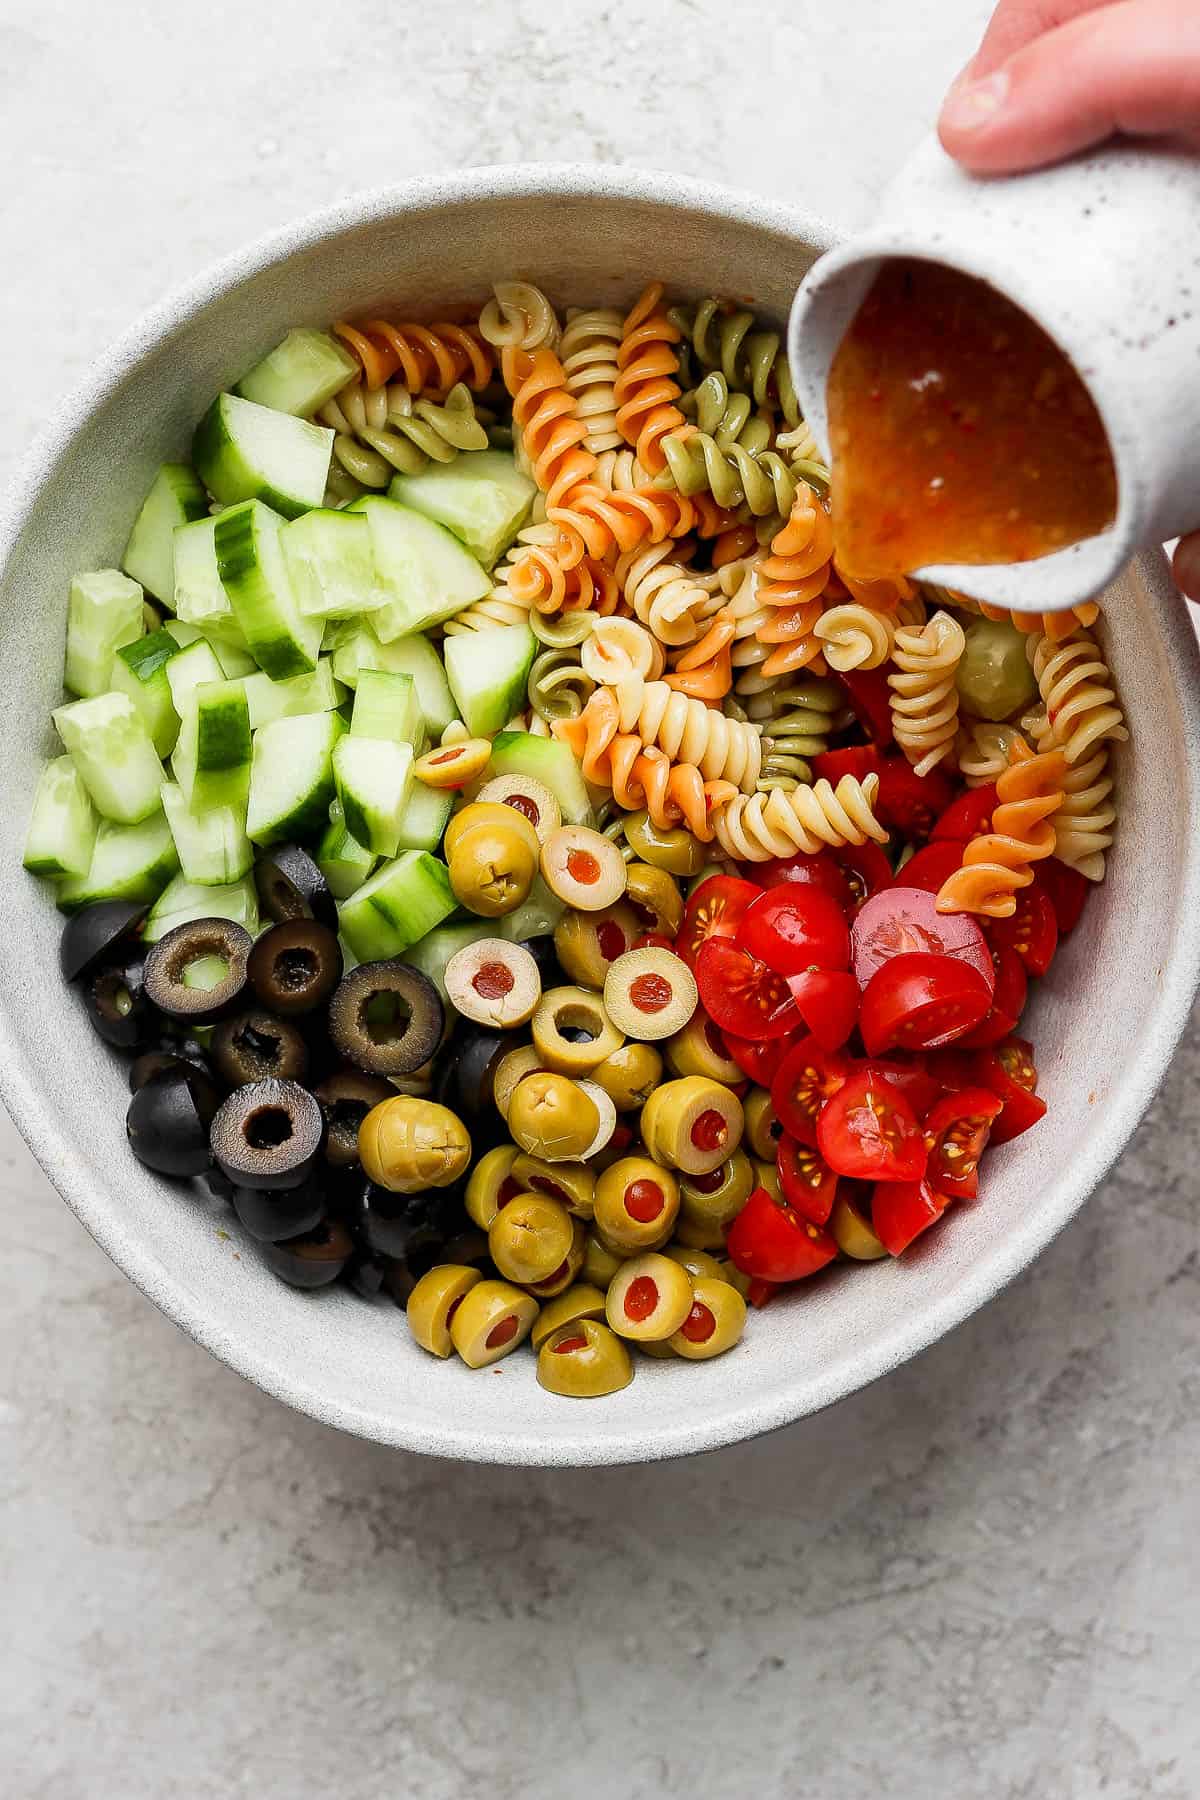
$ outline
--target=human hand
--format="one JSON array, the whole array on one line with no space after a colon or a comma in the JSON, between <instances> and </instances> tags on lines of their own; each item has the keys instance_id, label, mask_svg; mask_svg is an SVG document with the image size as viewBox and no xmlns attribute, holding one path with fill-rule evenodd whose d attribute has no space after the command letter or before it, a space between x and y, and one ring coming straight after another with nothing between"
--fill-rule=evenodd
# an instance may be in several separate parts
<instances>
[{"instance_id":1,"label":"human hand","mask_svg":"<svg viewBox=\"0 0 1200 1800\"><path fill-rule=\"evenodd\" d=\"M939 119L939 137L948 153L975 174L1012 173L1054 162L1117 134L1165 138L1200 150L1200 3L1196 0L1000 0L979 50L950 88ZM1174 555L1173 574L1183 593L1200 602L1200 532L1181 538Z\"/></svg>"}]
</instances>

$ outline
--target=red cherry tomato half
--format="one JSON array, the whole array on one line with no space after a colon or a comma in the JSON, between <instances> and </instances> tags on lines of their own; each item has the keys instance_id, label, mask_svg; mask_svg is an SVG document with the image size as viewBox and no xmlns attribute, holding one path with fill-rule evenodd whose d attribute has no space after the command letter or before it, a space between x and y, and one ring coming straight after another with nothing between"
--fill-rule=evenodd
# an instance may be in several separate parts
<instances>
[{"instance_id":1,"label":"red cherry tomato half","mask_svg":"<svg viewBox=\"0 0 1200 1800\"><path fill-rule=\"evenodd\" d=\"M891 696L885 669L881 668L870 671L837 672L836 678L845 691L850 705L874 744L887 747L894 742L890 701Z\"/></svg>"},{"instance_id":2,"label":"red cherry tomato half","mask_svg":"<svg viewBox=\"0 0 1200 1800\"><path fill-rule=\"evenodd\" d=\"M1002 1100L985 1087L972 1087L955 1094L946 1094L933 1106L924 1121L923 1127L928 1154L927 1177L937 1191L952 1197L974 1199L978 1192L978 1166L993 1123L1002 1110Z\"/></svg>"},{"instance_id":3,"label":"red cherry tomato half","mask_svg":"<svg viewBox=\"0 0 1200 1800\"><path fill-rule=\"evenodd\" d=\"M804 1023L823 1049L838 1050L848 1039L858 1023L860 995L856 979L848 970L811 969L787 978L788 985Z\"/></svg>"},{"instance_id":4,"label":"red cherry tomato half","mask_svg":"<svg viewBox=\"0 0 1200 1800\"><path fill-rule=\"evenodd\" d=\"M910 1105L898 1090L860 1067L822 1107L817 1123L817 1146L829 1167L838 1174L864 1180L899 1181L919 1180L926 1166L926 1150L921 1128Z\"/></svg>"},{"instance_id":5,"label":"red cherry tomato half","mask_svg":"<svg viewBox=\"0 0 1200 1800\"><path fill-rule=\"evenodd\" d=\"M1013 949L993 943L993 958L995 982L990 1009L978 1025L960 1036L955 1042L963 1048L986 1047L1006 1037L1015 1029L1024 1007L1027 993L1027 979L1022 961Z\"/></svg>"},{"instance_id":6,"label":"red cherry tomato half","mask_svg":"<svg viewBox=\"0 0 1200 1800\"><path fill-rule=\"evenodd\" d=\"M841 870L850 894L850 917L854 916L868 899L889 886L892 880L891 865L878 844L869 841L860 846L843 846L831 852Z\"/></svg>"},{"instance_id":7,"label":"red cherry tomato half","mask_svg":"<svg viewBox=\"0 0 1200 1800\"><path fill-rule=\"evenodd\" d=\"M831 1214L836 1193L838 1177L828 1166L817 1149L798 1143L786 1133L780 1141L777 1152L777 1171L784 1198L803 1218L821 1227L827 1223Z\"/></svg>"},{"instance_id":8,"label":"red cherry tomato half","mask_svg":"<svg viewBox=\"0 0 1200 1800\"><path fill-rule=\"evenodd\" d=\"M1056 915L1051 899L1035 880L1035 884L1017 891L1015 912L1007 919L988 919L986 929L987 935L993 946L1005 946L1015 952L1030 975L1041 976L1048 970L1057 947L1058 927Z\"/></svg>"},{"instance_id":9,"label":"red cherry tomato half","mask_svg":"<svg viewBox=\"0 0 1200 1800\"><path fill-rule=\"evenodd\" d=\"M840 1052L824 1050L810 1034L791 1047L780 1063L771 1084L772 1108L783 1129L799 1142L813 1148L817 1146L817 1120L826 1102L839 1090L854 1071L854 1061Z\"/></svg>"},{"instance_id":10,"label":"red cherry tomato half","mask_svg":"<svg viewBox=\"0 0 1200 1800\"><path fill-rule=\"evenodd\" d=\"M734 942L782 976L792 976L809 969L845 970L849 962L850 936L843 911L836 900L817 886L789 883L766 890L751 902L741 917Z\"/></svg>"},{"instance_id":11,"label":"red cherry tomato half","mask_svg":"<svg viewBox=\"0 0 1200 1800\"><path fill-rule=\"evenodd\" d=\"M916 1050L936 1049L961 1037L986 1018L992 1001L989 986L977 969L957 957L921 952L892 958L879 968L863 992L859 1026L868 1056L877 1056L893 1048Z\"/></svg>"},{"instance_id":12,"label":"red cherry tomato half","mask_svg":"<svg viewBox=\"0 0 1200 1800\"><path fill-rule=\"evenodd\" d=\"M747 1303L757 1309L765 1307L780 1292L780 1284L753 1278L748 1281L746 1295Z\"/></svg>"},{"instance_id":13,"label":"red cherry tomato half","mask_svg":"<svg viewBox=\"0 0 1200 1800\"><path fill-rule=\"evenodd\" d=\"M742 915L762 890L756 883L729 876L717 875L705 880L689 898L685 905L681 924L674 943L675 952L694 970L699 951L704 942L712 937L733 938Z\"/></svg>"},{"instance_id":14,"label":"red cherry tomato half","mask_svg":"<svg viewBox=\"0 0 1200 1800\"><path fill-rule=\"evenodd\" d=\"M908 1058L898 1055L891 1058L872 1058L864 1065L875 1078L888 1081L905 1097L918 1120L922 1120L944 1091L943 1084L927 1069L925 1057L919 1056ZM966 1086L970 1082L964 1081L955 1085Z\"/></svg>"},{"instance_id":15,"label":"red cherry tomato half","mask_svg":"<svg viewBox=\"0 0 1200 1800\"><path fill-rule=\"evenodd\" d=\"M852 894L845 876L832 854L824 852L814 855L797 854L791 857L776 859L754 866L756 879L767 889L786 883L817 886L830 894L847 911L852 903Z\"/></svg>"},{"instance_id":16,"label":"red cherry tomato half","mask_svg":"<svg viewBox=\"0 0 1200 1800\"><path fill-rule=\"evenodd\" d=\"M1077 870L1070 868L1055 857L1051 857L1038 864L1036 882L1048 895L1055 912L1059 936L1066 936L1077 924L1090 888L1089 882Z\"/></svg>"},{"instance_id":17,"label":"red cherry tomato half","mask_svg":"<svg viewBox=\"0 0 1200 1800\"><path fill-rule=\"evenodd\" d=\"M727 1239L728 1256L740 1271L759 1280L774 1283L797 1281L815 1273L834 1258L837 1248L835 1240L815 1223L802 1217L788 1202L776 1202L763 1187L754 1190L730 1228Z\"/></svg>"},{"instance_id":18,"label":"red cherry tomato half","mask_svg":"<svg viewBox=\"0 0 1200 1800\"><path fill-rule=\"evenodd\" d=\"M946 777L936 771L919 777L903 757L891 756L882 760L879 785L874 806L875 815L884 826L911 841L922 841L928 838L939 817L952 802L954 790Z\"/></svg>"},{"instance_id":19,"label":"red cherry tomato half","mask_svg":"<svg viewBox=\"0 0 1200 1800\"><path fill-rule=\"evenodd\" d=\"M827 779L834 785L847 774L860 781L869 773L881 774L886 759L875 745L853 745L819 753L811 759L814 777Z\"/></svg>"},{"instance_id":20,"label":"red cherry tomato half","mask_svg":"<svg viewBox=\"0 0 1200 1800\"><path fill-rule=\"evenodd\" d=\"M892 885L919 888L936 895L946 880L961 867L963 845L956 840L929 843L916 852L894 876Z\"/></svg>"},{"instance_id":21,"label":"red cherry tomato half","mask_svg":"<svg viewBox=\"0 0 1200 1800\"><path fill-rule=\"evenodd\" d=\"M895 886L875 895L863 905L852 927L852 958L855 975L864 990L875 973L891 958L922 952L948 956L974 967L984 978L990 994L995 976L988 944L976 920L968 914L938 914L933 894L921 888Z\"/></svg>"},{"instance_id":22,"label":"red cherry tomato half","mask_svg":"<svg viewBox=\"0 0 1200 1800\"><path fill-rule=\"evenodd\" d=\"M1047 1104L1035 1093L1038 1077L1031 1044L1027 1040L1014 1036L990 1050L977 1051L972 1059L972 1071L976 1084L990 1089L1003 1102L1003 1110L992 1125L991 1142L996 1145L1009 1141L1037 1123L1047 1112Z\"/></svg>"},{"instance_id":23,"label":"red cherry tomato half","mask_svg":"<svg viewBox=\"0 0 1200 1800\"><path fill-rule=\"evenodd\" d=\"M760 1042L724 1031L721 1035L730 1056L749 1080L765 1088L770 1089L775 1074L783 1058L797 1037L792 1035Z\"/></svg>"},{"instance_id":24,"label":"red cherry tomato half","mask_svg":"<svg viewBox=\"0 0 1200 1800\"><path fill-rule=\"evenodd\" d=\"M722 1030L759 1041L783 1036L800 1024L798 1010L783 978L724 936L709 936L701 945L695 961L695 973L701 1001L713 1022Z\"/></svg>"},{"instance_id":25,"label":"red cherry tomato half","mask_svg":"<svg viewBox=\"0 0 1200 1800\"><path fill-rule=\"evenodd\" d=\"M931 834L933 841L950 840L966 840L990 829L991 818L998 799L995 784L989 784L963 793L953 800L940 817Z\"/></svg>"},{"instance_id":26,"label":"red cherry tomato half","mask_svg":"<svg viewBox=\"0 0 1200 1800\"><path fill-rule=\"evenodd\" d=\"M891 1256L898 1256L923 1232L940 1218L949 1203L949 1197L939 1194L925 1179L900 1182L880 1182L875 1185L871 1205L872 1225L877 1236Z\"/></svg>"}]
</instances>

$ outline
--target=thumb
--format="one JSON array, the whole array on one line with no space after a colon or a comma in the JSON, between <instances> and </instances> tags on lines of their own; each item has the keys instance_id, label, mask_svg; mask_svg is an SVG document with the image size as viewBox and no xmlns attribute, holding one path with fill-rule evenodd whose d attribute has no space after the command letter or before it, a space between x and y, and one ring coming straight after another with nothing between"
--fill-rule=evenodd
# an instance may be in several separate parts
<instances>
[{"instance_id":1,"label":"thumb","mask_svg":"<svg viewBox=\"0 0 1200 1800\"><path fill-rule=\"evenodd\" d=\"M982 78L959 80L948 96L939 121L940 138L947 152L975 173L1009 173L1054 162L1118 133L1182 137L1200 144L1200 10L1189 0L1119 0L1114 4L1075 17L1028 44Z\"/></svg>"},{"instance_id":2,"label":"thumb","mask_svg":"<svg viewBox=\"0 0 1200 1800\"><path fill-rule=\"evenodd\" d=\"M1187 598L1195 602L1200 602L1200 531L1180 539L1175 549L1172 561L1172 573L1176 584Z\"/></svg>"}]
</instances>

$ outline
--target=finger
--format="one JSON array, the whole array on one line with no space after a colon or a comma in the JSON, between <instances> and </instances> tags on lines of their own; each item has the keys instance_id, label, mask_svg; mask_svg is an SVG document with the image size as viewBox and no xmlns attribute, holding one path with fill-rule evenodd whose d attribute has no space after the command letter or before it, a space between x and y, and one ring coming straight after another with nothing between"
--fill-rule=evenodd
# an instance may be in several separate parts
<instances>
[{"instance_id":1,"label":"finger","mask_svg":"<svg viewBox=\"0 0 1200 1800\"><path fill-rule=\"evenodd\" d=\"M969 75L978 78L994 70L1027 44L1080 14L1111 4L1113 0L1001 0L992 16L979 49L959 79Z\"/></svg>"},{"instance_id":2,"label":"finger","mask_svg":"<svg viewBox=\"0 0 1200 1800\"><path fill-rule=\"evenodd\" d=\"M1187 598L1200 603L1200 532L1179 539L1172 560L1172 573L1176 584Z\"/></svg>"},{"instance_id":3,"label":"finger","mask_svg":"<svg viewBox=\"0 0 1200 1800\"><path fill-rule=\"evenodd\" d=\"M998 69L952 89L938 125L947 152L975 173L1007 173L1055 162L1119 132L1200 140L1200 11L1188 0L1118 0L1113 4L1079 15L1018 51Z\"/></svg>"}]
</instances>

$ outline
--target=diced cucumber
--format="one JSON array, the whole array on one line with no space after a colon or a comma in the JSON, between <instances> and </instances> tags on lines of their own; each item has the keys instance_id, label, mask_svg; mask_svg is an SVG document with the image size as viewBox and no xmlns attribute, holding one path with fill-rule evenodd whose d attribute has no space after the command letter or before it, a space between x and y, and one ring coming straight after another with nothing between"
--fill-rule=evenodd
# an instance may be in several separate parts
<instances>
[{"instance_id":1,"label":"diced cucumber","mask_svg":"<svg viewBox=\"0 0 1200 1800\"><path fill-rule=\"evenodd\" d=\"M492 922L499 928L496 934L512 942L521 942L529 938L551 934L566 911L566 903L554 895L541 876L537 874L527 899L512 912Z\"/></svg>"},{"instance_id":2,"label":"diced cucumber","mask_svg":"<svg viewBox=\"0 0 1200 1800\"><path fill-rule=\"evenodd\" d=\"M164 778L162 765L140 714L126 694L112 692L61 706L52 713L53 722L97 810L106 818L121 824L135 824L160 810L159 789Z\"/></svg>"},{"instance_id":3,"label":"diced cucumber","mask_svg":"<svg viewBox=\"0 0 1200 1800\"><path fill-rule=\"evenodd\" d=\"M64 680L67 689L84 698L104 694L110 686L112 663L117 650L143 635L143 594L140 585L118 570L102 570L81 574L72 580L69 593Z\"/></svg>"},{"instance_id":4,"label":"diced cucumber","mask_svg":"<svg viewBox=\"0 0 1200 1800\"><path fill-rule=\"evenodd\" d=\"M249 704L251 728L255 730L280 718L335 710L346 697L346 689L334 679L331 658L321 657L314 673L276 682L263 673L247 675L244 685Z\"/></svg>"},{"instance_id":5,"label":"diced cucumber","mask_svg":"<svg viewBox=\"0 0 1200 1800\"><path fill-rule=\"evenodd\" d=\"M535 483L519 470L510 454L490 449L462 453L449 463L434 463L417 475L397 474L390 483L390 496L449 529L489 569L515 538L528 513L536 490Z\"/></svg>"},{"instance_id":6,"label":"diced cucumber","mask_svg":"<svg viewBox=\"0 0 1200 1800\"><path fill-rule=\"evenodd\" d=\"M444 977L446 964L457 952L485 939L497 936L496 921L475 920L468 923L439 926L408 948L402 959L425 974L438 989L444 1004L450 1004Z\"/></svg>"},{"instance_id":7,"label":"diced cucumber","mask_svg":"<svg viewBox=\"0 0 1200 1800\"><path fill-rule=\"evenodd\" d=\"M591 826L594 822L594 814L580 766L568 746L560 740L535 736L524 731L500 732L494 739L488 775L511 775L532 777L542 782L557 799L565 822Z\"/></svg>"},{"instance_id":8,"label":"diced cucumber","mask_svg":"<svg viewBox=\"0 0 1200 1800\"><path fill-rule=\"evenodd\" d=\"M226 678L213 648L203 636L199 635L185 646L181 646L174 657L169 658L166 664L166 675L175 711L181 720L187 715L193 695L201 685L218 683ZM176 637L177 631L168 626L164 628L171 637Z\"/></svg>"},{"instance_id":9,"label":"diced cucumber","mask_svg":"<svg viewBox=\"0 0 1200 1800\"><path fill-rule=\"evenodd\" d=\"M257 665L244 646L245 640L230 612L228 625L214 623L202 629L194 624L177 619L168 619L163 627L182 649L203 639L214 653L223 677L235 680L257 671ZM235 636L241 639L241 648L233 640Z\"/></svg>"},{"instance_id":10,"label":"diced cucumber","mask_svg":"<svg viewBox=\"0 0 1200 1800\"><path fill-rule=\"evenodd\" d=\"M439 737L449 723L458 716L438 650L420 634L400 638L386 644L381 643L368 624L360 627L341 627L332 645L335 675L348 686L356 688L360 670L373 669L412 674L416 685L418 700L427 731Z\"/></svg>"},{"instance_id":11,"label":"diced cucumber","mask_svg":"<svg viewBox=\"0 0 1200 1800\"><path fill-rule=\"evenodd\" d=\"M189 882L180 874L163 889L148 916L143 932L144 942L156 942L177 926L197 919L222 918L241 924L254 936L259 926L257 893L253 879L248 877L226 886L202 885Z\"/></svg>"},{"instance_id":12,"label":"diced cucumber","mask_svg":"<svg viewBox=\"0 0 1200 1800\"><path fill-rule=\"evenodd\" d=\"M218 625L226 627L235 623L232 607L221 581L217 563L215 537L218 514L176 528L173 543L174 565L174 609L178 619L205 629Z\"/></svg>"},{"instance_id":13,"label":"diced cucumber","mask_svg":"<svg viewBox=\"0 0 1200 1800\"><path fill-rule=\"evenodd\" d=\"M121 648L114 658L111 675L112 689L127 695L142 718L160 757L168 755L174 747L179 731L179 721L167 673L167 665L180 651L174 637L166 629L158 629Z\"/></svg>"},{"instance_id":14,"label":"diced cucumber","mask_svg":"<svg viewBox=\"0 0 1200 1800\"><path fill-rule=\"evenodd\" d=\"M281 539L299 609L306 617L343 618L370 612L382 604L387 596L377 583L368 521L360 514L324 509L316 509L284 526Z\"/></svg>"},{"instance_id":15,"label":"diced cucumber","mask_svg":"<svg viewBox=\"0 0 1200 1800\"><path fill-rule=\"evenodd\" d=\"M351 723L351 733L358 738L387 740L396 743L416 744L424 727L414 678L409 674L375 670L362 670L355 692Z\"/></svg>"},{"instance_id":16,"label":"diced cucumber","mask_svg":"<svg viewBox=\"0 0 1200 1800\"><path fill-rule=\"evenodd\" d=\"M68 913L102 900L122 899L144 904L155 900L179 868L175 844L162 809L135 826L121 826L102 820L100 824L87 874L70 877L59 885L55 901L60 909Z\"/></svg>"},{"instance_id":17,"label":"diced cucumber","mask_svg":"<svg viewBox=\"0 0 1200 1800\"><path fill-rule=\"evenodd\" d=\"M334 794L333 750L347 728L337 712L280 719L254 733L247 830L252 840L263 846L291 839L311 839L323 829Z\"/></svg>"},{"instance_id":18,"label":"diced cucumber","mask_svg":"<svg viewBox=\"0 0 1200 1800\"><path fill-rule=\"evenodd\" d=\"M399 847L405 849L436 850L440 843L453 808L453 794L448 790L430 788L418 780L413 780L400 826Z\"/></svg>"},{"instance_id":19,"label":"diced cucumber","mask_svg":"<svg viewBox=\"0 0 1200 1800\"><path fill-rule=\"evenodd\" d=\"M445 865L424 851L410 851L384 865L338 908L342 935L360 962L397 956L450 916L457 906Z\"/></svg>"},{"instance_id":20,"label":"diced cucumber","mask_svg":"<svg viewBox=\"0 0 1200 1800\"><path fill-rule=\"evenodd\" d=\"M333 766L338 798L342 806L345 824L352 836L375 854L392 858L396 853L412 778L413 750L412 745L352 735L341 738L333 751Z\"/></svg>"},{"instance_id":21,"label":"diced cucumber","mask_svg":"<svg viewBox=\"0 0 1200 1800\"><path fill-rule=\"evenodd\" d=\"M371 617L376 636L385 643L443 621L490 592L490 577L450 532L420 514L380 496L367 495L354 502L351 510L365 514L370 528L373 558L378 579L386 594L385 602Z\"/></svg>"},{"instance_id":22,"label":"diced cucumber","mask_svg":"<svg viewBox=\"0 0 1200 1800\"><path fill-rule=\"evenodd\" d=\"M41 770L32 806L22 865L32 873L52 877L85 875L90 867L99 823L86 788L71 758L65 755L50 760Z\"/></svg>"},{"instance_id":23,"label":"diced cucumber","mask_svg":"<svg viewBox=\"0 0 1200 1800\"><path fill-rule=\"evenodd\" d=\"M447 679L460 716L474 737L492 737L526 705L526 684L538 641L524 623L462 634L445 639L444 652Z\"/></svg>"},{"instance_id":24,"label":"diced cucumber","mask_svg":"<svg viewBox=\"0 0 1200 1800\"><path fill-rule=\"evenodd\" d=\"M122 568L163 604L174 609L174 552L173 535L176 529L208 515L208 499L202 484L188 464L166 463L160 467L134 524L122 558Z\"/></svg>"},{"instance_id":25,"label":"diced cucumber","mask_svg":"<svg viewBox=\"0 0 1200 1800\"><path fill-rule=\"evenodd\" d=\"M376 861L375 856L352 836L346 828L340 804L335 801L330 810L330 822L320 841L315 859L336 899L345 899L358 889L371 873Z\"/></svg>"},{"instance_id":26,"label":"diced cucumber","mask_svg":"<svg viewBox=\"0 0 1200 1800\"><path fill-rule=\"evenodd\" d=\"M333 431L229 393L218 396L196 428L192 446L194 466L213 497L227 504L258 498L289 518L322 504L332 449Z\"/></svg>"},{"instance_id":27,"label":"diced cucumber","mask_svg":"<svg viewBox=\"0 0 1200 1800\"><path fill-rule=\"evenodd\" d=\"M206 885L224 885L239 879L252 868L254 852L244 829L243 816L231 806L214 806L201 811L190 809L182 789L174 783L164 783L161 791L162 803L176 847L183 875L190 882Z\"/></svg>"},{"instance_id":28,"label":"diced cucumber","mask_svg":"<svg viewBox=\"0 0 1200 1800\"><path fill-rule=\"evenodd\" d=\"M323 618L307 619L299 614L280 540L283 520L261 501L253 500L217 516L215 538L218 571L236 618L258 663L272 679L281 680L315 670L324 630Z\"/></svg>"},{"instance_id":29,"label":"diced cucumber","mask_svg":"<svg viewBox=\"0 0 1200 1800\"><path fill-rule=\"evenodd\" d=\"M188 697L181 714L181 728L172 766L188 806L198 813L212 807L231 807L244 819L250 778L252 743L248 704L243 681L220 680L199 685Z\"/></svg>"},{"instance_id":30,"label":"diced cucumber","mask_svg":"<svg viewBox=\"0 0 1200 1800\"><path fill-rule=\"evenodd\" d=\"M358 373L358 365L352 355L330 334L313 328L295 328L236 384L236 393L249 401L294 416L305 417L319 409Z\"/></svg>"}]
</instances>

